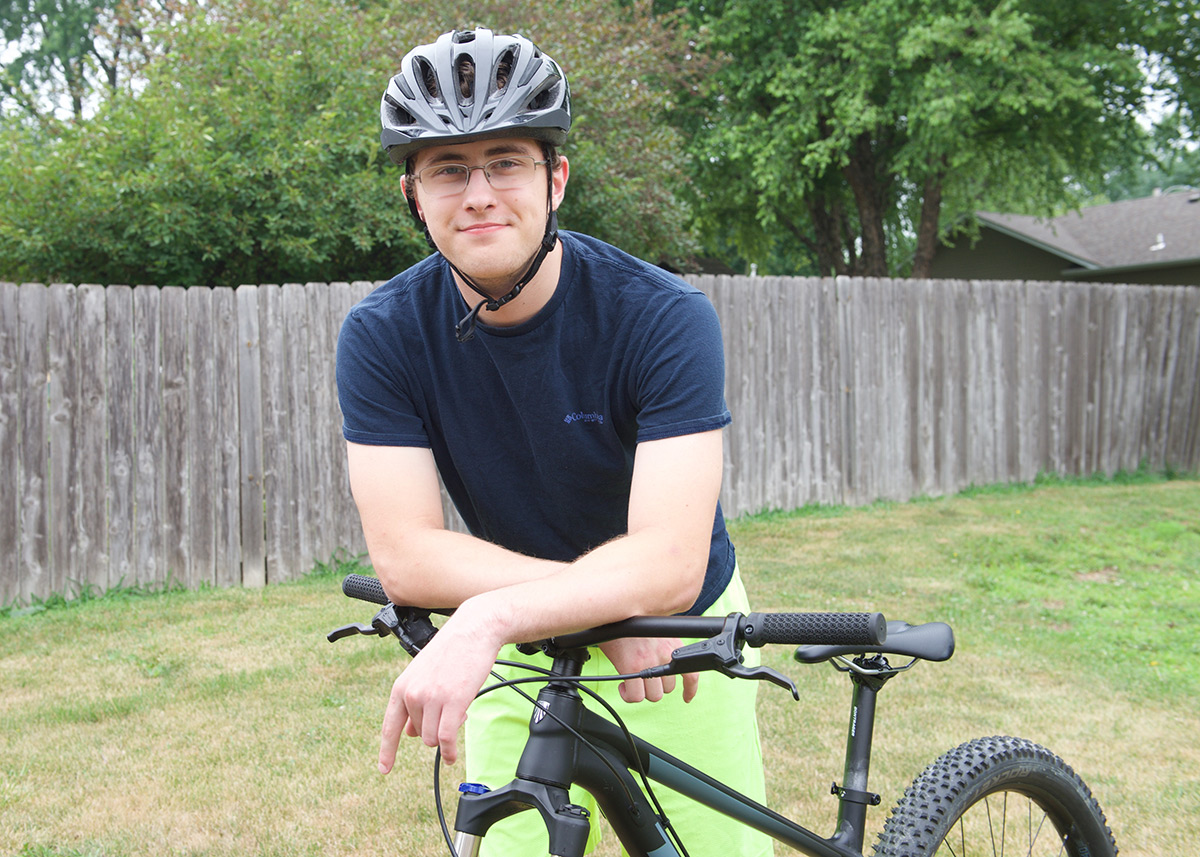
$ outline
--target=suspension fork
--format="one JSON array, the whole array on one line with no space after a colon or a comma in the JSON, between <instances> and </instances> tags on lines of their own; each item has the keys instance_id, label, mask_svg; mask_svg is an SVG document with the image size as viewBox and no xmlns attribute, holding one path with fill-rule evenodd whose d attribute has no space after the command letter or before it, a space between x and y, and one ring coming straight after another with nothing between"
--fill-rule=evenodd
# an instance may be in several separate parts
<instances>
[{"instance_id":1,"label":"suspension fork","mask_svg":"<svg viewBox=\"0 0 1200 857\"><path fill-rule=\"evenodd\" d=\"M468 784L460 797L455 825L457 833L455 847L463 855L477 855L481 838L494 823L517 812L534 809L540 813L547 826L551 854L566 857L582 857L590 829L590 822L586 810L570 803L568 792L578 748L576 738L559 724L559 720L577 729L583 709L578 689L571 682L556 682L551 678L540 692L531 718L529 739L518 763L517 776L512 782L494 791L476 784ZM588 656L585 649L564 652L555 658L552 674L558 676L579 676Z\"/></svg>"}]
</instances>

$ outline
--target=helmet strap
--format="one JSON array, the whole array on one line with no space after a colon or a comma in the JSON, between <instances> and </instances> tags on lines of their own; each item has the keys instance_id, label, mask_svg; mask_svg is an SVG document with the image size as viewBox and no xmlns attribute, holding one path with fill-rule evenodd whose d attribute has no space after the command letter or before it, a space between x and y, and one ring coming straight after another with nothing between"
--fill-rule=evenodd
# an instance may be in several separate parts
<instances>
[{"instance_id":1,"label":"helmet strap","mask_svg":"<svg viewBox=\"0 0 1200 857\"><path fill-rule=\"evenodd\" d=\"M468 342L474 337L479 314L485 308L490 312L495 312L512 300L516 298L537 273L547 255L555 246L557 239L557 216L555 211L551 211L547 219L546 229L538 250L527 269L510 290L500 298L494 298L482 289L447 258L447 263L463 282L484 298L475 305L468 314L455 325L455 334L458 342Z\"/></svg>"},{"instance_id":2,"label":"helmet strap","mask_svg":"<svg viewBox=\"0 0 1200 857\"><path fill-rule=\"evenodd\" d=\"M518 296L523 289L536 275L548 253L553 250L557 241L557 213L552 207L548 214L545 231L539 248L525 272L505 296L494 298L480 287L443 254L441 254L456 275L474 291L483 297L455 326L455 334L458 342L467 342L474 337L479 314L484 308L493 313ZM411 193L406 185L406 198L412 215L423 230L425 239L430 248L436 252L441 253L417 207L415 199L415 187ZM548 195L553 196L553 175L548 166L547 171ZM406 174L404 181L410 180Z\"/></svg>"}]
</instances>

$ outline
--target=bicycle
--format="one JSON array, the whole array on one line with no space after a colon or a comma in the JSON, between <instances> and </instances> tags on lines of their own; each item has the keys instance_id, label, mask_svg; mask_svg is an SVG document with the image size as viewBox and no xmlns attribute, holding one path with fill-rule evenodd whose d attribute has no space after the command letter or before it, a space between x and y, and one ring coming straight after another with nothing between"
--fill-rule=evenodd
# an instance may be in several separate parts
<instances>
[{"instance_id":1,"label":"bicycle","mask_svg":"<svg viewBox=\"0 0 1200 857\"><path fill-rule=\"evenodd\" d=\"M461 784L453 840L446 824L437 782L440 758L435 756L435 794L444 836L451 855L474 857L490 825L516 812L536 809L546 823L551 857L582 857L591 823L586 810L569 802L568 787L577 783L593 795L623 847L634 857L686 857L686 849L657 804L650 780L674 790L811 857L862 857L867 809L882 800L867 788L877 696L885 684L920 661L941 662L953 656L954 636L950 626L939 622L917 625L885 620L880 613L734 613L727 617L639 617L518 647L527 654L540 650L552 658L552 667L535 675L485 687L481 693L529 682L541 683L530 721L529 736L512 782L494 789L481 784ZM674 651L671 663L642 672L640 677L713 670L732 677L774 683L800 696L791 680L772 668L742 666L742 646L796 645L795 660L807 664L830 662L849 677L853 687L842 783L831 788L840 803L834 834L826 838L737 792L626 731L615 712L601 700L615 721L608 720L583 705L579 678L590 645L629 636L696 639ZM1083 780L1056 754L1026 739L1000 736L972 739L942 755L915 778L889 816L874 848L875 857L904 857L908 855L1065 854L1075 857L1115 857L1118 850L1103 811ZM352 624L329 633L330 642L352 635L394 636L414 656L436 632L430 611L391 604L376 578L350 574L342 583L345 595L382 605L370 625ZM893 667L887 657L909 659Z\"/></svg>"}]
</instances>

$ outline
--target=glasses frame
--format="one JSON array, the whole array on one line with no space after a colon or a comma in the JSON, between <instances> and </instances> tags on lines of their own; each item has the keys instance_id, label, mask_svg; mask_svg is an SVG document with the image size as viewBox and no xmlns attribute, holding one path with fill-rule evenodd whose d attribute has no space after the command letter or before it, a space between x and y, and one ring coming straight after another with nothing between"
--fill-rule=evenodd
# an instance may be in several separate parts
<instances>
[{"instance_id":1,"label":"glasses frame","mask_svg":"<svg viewBox=\"0 0 1200 857\"><path fill-rule=\"evenodd\" d=\"M432 164L416 171L412 176L422 184L430 195L435 198L446 198L461 194L469 188L472 172L476 170L482 171L489 186L498 191L511 190L531 184L538 166L547 166L551 162L547 159L537 159L530 155L505 155L493 159L481 165L470 165L463 163L451 162ZM517 161L528 162L533 168L527 181L506 187L496 187L493 181L492 172L497 164L506 161ZM426 182L425 176L433 171L443 170L449 167L459 167L466 170L466 178L462 181L461 186L454 189L445 189Z\"/></svg>"}]
</instances>

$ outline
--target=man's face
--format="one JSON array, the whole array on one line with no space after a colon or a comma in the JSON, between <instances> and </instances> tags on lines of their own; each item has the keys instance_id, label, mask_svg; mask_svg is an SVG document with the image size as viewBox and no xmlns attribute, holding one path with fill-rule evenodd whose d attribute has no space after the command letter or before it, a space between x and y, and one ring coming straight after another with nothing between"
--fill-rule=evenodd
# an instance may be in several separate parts
<instances>
[{"instance_id":1,"label":"man's face","mask_svg":"<svg viewBox=\"0 0 1200 857\"><path fill-rule=\"evenodd\" d=\"M537 166L532 182L519 187L499 191L492 187L481 169L471 171L466 189L450 196L436 196L414 180L417 207L440 251L481 287L496 287L501 295L522 274L536 252L544 234L548 214L546 166ZM545 158L540 145L535 140L515 138L486 140L432 147L419 151L414 158L414 174L430 166L453 163L476 167L506 156L527 156L539 161ZM567 164L563 158L561 168L553 173L552 207L556 209L561 202L567 179Z\"/></svg>"}]
</instances>

